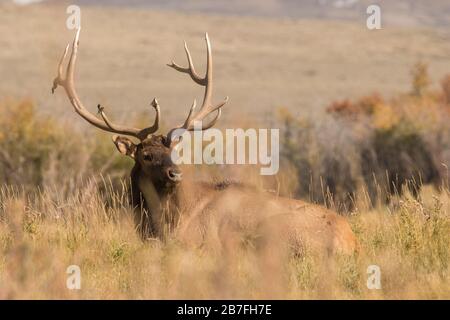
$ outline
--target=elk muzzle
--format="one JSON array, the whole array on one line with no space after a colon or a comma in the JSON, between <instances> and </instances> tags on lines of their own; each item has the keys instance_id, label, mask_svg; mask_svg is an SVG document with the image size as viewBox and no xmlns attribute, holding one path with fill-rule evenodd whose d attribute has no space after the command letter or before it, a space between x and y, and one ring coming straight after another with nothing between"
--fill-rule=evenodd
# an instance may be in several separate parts
<instances>
[{"instance_id":1,"label":"elk muzzle","mask_svg":"<svg viewBox=\"0 0 450 320\"><path fill-rule=\"evenodd\" d=\"M168 178L172 181L176 183L178 183L182 181L182 176L183 176L182 172L177 169L172 168L168 168L166 172Z\"/></svg>"}]
</instances>

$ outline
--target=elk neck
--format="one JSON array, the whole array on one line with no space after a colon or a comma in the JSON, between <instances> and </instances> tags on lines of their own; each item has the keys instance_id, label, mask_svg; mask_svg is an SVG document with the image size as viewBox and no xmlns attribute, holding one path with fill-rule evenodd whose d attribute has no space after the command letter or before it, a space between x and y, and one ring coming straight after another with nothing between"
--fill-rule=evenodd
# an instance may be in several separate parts
<instances>
[{"instance_id":1,"label":"elk neck","mask_svg":"<svg viewBox=\"0 0 450 320\"><path fill-rule=\"evenodd\" d=\"M163 207L167 207L167 202L169 202L173 205L178 203L178 192L181 186L180 185L174 186L169 186L153 181L142 169L139 164L136 163L131 173L132 195L134 206L141 205L141 198L144 202L143 207L145 207L151 211L159 210Z\"/></svg>"}]
</instances>

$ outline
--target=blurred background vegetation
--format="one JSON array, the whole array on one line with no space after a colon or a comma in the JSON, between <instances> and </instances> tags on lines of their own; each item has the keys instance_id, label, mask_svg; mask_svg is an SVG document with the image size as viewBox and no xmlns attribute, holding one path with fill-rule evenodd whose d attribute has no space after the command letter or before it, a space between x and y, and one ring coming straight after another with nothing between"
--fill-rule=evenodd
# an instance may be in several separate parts
<instances>
[{"instance_id":1,"label":"blurred background vegetation","mask_svg":"<svg viewBox=\"0 0 450 320\"><path fill-rule=\"evenodd\" d=\"M283 158L296 169L298 184L294 195L332 206L342 211L353 208L358 194L364 194L372 205L388 202L392 196L401 195L405 187L417 197L423 184L432 184L437 190L448 185L448 167L450 163L450 74L441 81L441 87L439 91L429 89L430 82L426 64L419 62L412 69L411 91L388 99L377 93L362 97L354 101L348 99L332 102L327 109L328 114L322 121L312 120L304 117L296 118L286 109L280 109L280 118L284 131L282 147Z\"/></svg>"},{"instance_id":2,"label":"blurred background vegetation","mask_svg":"<svg viewBox=\"0 0 450 320\"><path fill-rule=\"evenodd\" d=\"M94 130L84 134L67 123L61 123L54 119L36 114L36 107L31 100L22 100L18 101L9 99L0 101L0 179L5 185L18 187L27 190L31 190L41 187L56 187L64 193L70 194L75 191L76 187L90 178L97 179L107 176L113 183L118 184L131 167L132 163L124 157L117 156L115 148L108 136L98 136L98 132Z\"/></svg>"}]
</instances>

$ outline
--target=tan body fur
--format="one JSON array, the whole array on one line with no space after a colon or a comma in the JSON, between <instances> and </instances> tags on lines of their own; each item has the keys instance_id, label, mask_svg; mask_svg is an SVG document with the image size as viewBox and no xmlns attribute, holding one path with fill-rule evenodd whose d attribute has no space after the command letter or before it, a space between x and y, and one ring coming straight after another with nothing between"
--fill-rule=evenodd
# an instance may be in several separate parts
<instances>
[{"instance_id":1,"label":"tan body fur","mask_svg":"<svg viewBox=\"0 0 450 320\"><path fill-rule=\"evenodd\" d=\"M251 238L257 247L263 247L270 243L274 246L282 244L300 250L303 246L329 253L342 253L351 254L357 250L357 241L346 219L336 213L321 206L294 199L279 197L245 186L232 184L223 188L218 188L213 185L201 184L188 197L184 191L185 202L181 210L182 214L177 231L177 238L190 245L200 247L204 245L219 242L221 246L237 242L243 242Z\"/></svg>"}]
</instances>

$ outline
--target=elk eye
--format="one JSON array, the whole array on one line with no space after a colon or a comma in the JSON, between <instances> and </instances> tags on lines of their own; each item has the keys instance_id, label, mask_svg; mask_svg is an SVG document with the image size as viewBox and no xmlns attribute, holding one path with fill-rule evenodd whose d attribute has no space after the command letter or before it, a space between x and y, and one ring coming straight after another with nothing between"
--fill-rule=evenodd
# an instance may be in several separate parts
<instances>
[{"instance_id":1,"label":"elk eye","mask_svg":"<svg viewBox=\"0 0 450 320\"><path fill-rule=\"evenodd\" d=\"M145 154L143 158L144 158L145 161L152 161L153 160L153 156L150 154Z\"/></svg>"}]
</instances>

